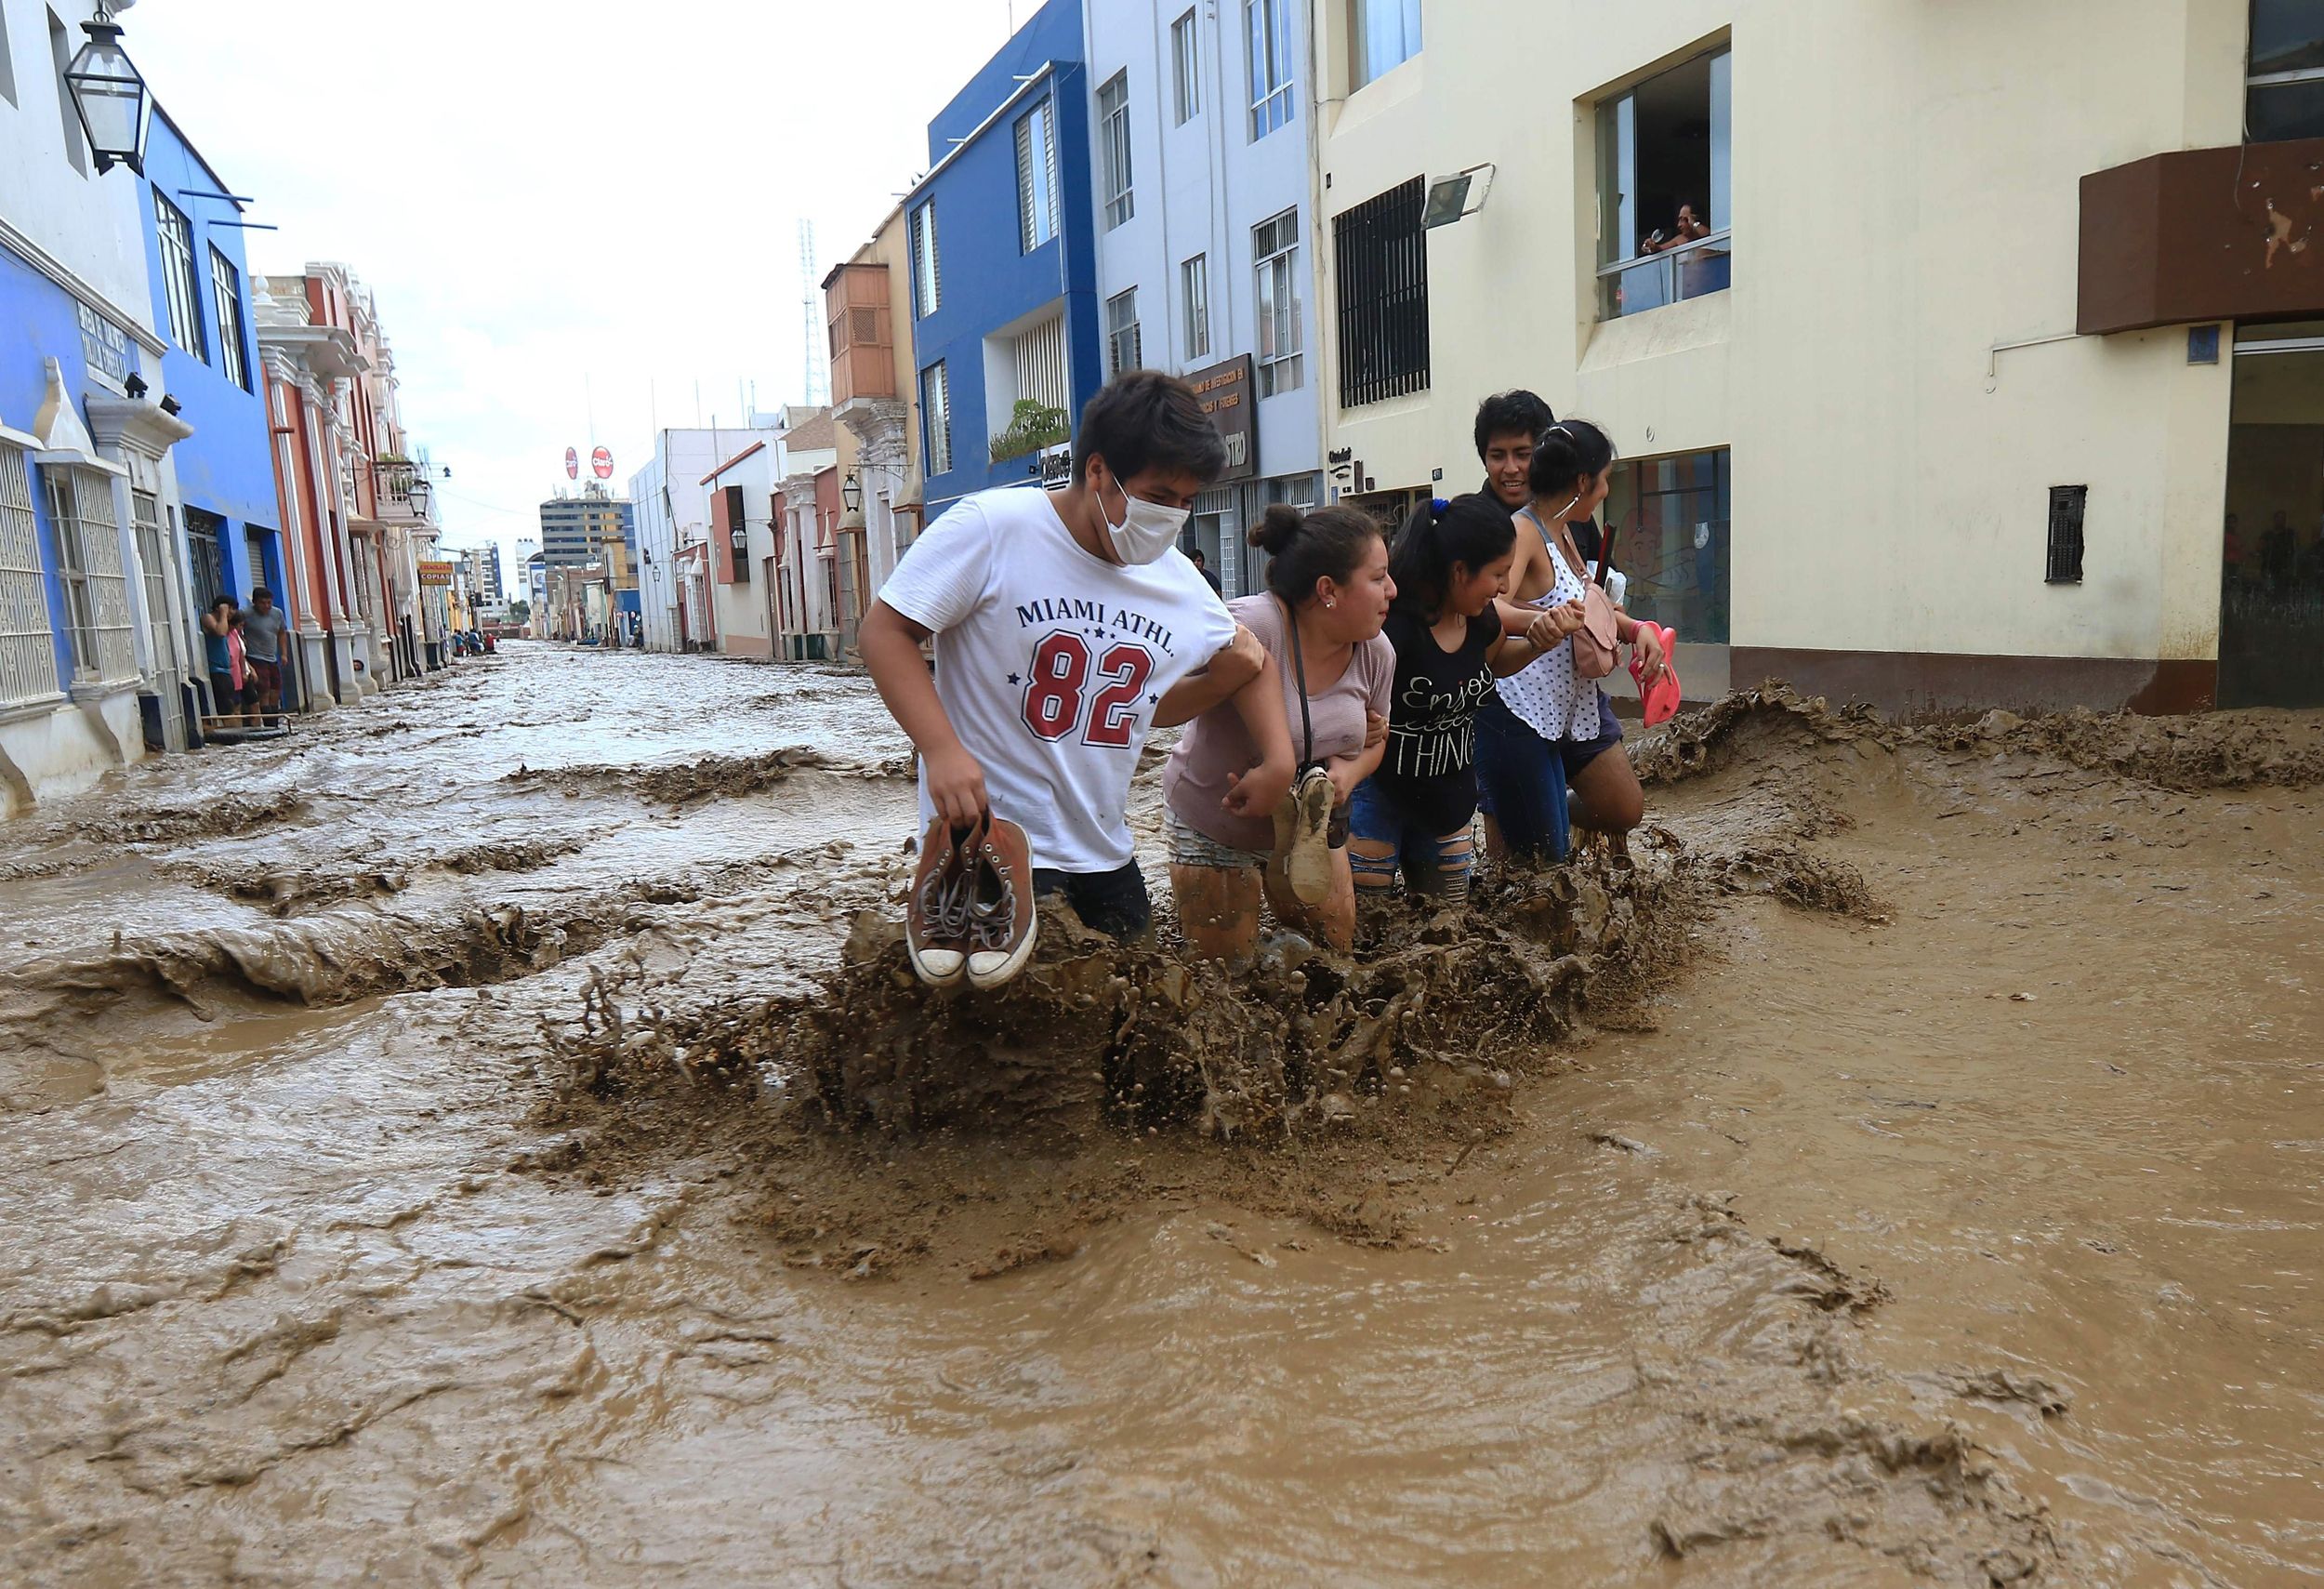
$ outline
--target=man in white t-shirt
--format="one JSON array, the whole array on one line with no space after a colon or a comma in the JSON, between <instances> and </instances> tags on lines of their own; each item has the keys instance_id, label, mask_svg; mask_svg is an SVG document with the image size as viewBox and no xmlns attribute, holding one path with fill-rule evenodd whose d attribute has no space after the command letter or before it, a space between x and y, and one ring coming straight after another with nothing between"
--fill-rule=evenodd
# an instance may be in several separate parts
<instances>
[{"instance_id":1,"label":"man in white t-shirt","mask_svg":"<svg viewBox=\"0 0 2324 1589\"><path fill-rule=\"evenodd\" d=\"M1073 483L1064 490L997 489L967 497L944 513L909 549L861 627L860 650L889 709L920 751L921 818L964 828L990 814L1022 826L1030 847L1036 893L1063 895L1085 922L1127 942L1147 930L1151 908L1126 816L1129 787L1149 729L1186 722L1231 695L1265 760L1227 796L1231 810L1266 816L1287 790L1295 769L1281 686L1271 662L1174 543L1195 498L1225 466L1223 443L1190 387L1165 374L1135 370L1110 382L1086 406L1076 439ZM936 645L932 681L918 648L932 635Z\"/></svg>"}]
</instances>

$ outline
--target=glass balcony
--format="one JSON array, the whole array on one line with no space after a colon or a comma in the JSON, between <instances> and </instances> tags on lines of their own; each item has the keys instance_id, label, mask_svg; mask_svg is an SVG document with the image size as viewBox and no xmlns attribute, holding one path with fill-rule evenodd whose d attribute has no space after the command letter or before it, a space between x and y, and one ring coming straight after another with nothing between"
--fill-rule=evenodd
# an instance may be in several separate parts
<instances>
[{"instance_id":1,"label":"glass balcony","mask_svg":"<svg viewBox=\"0 0 2324 1589\"><path fill-rule=\"evenodd\" d=\"M1721 231L1670 250L1601 267L1601 318L1618 318L1728 289L1731 276L1732 228Z\"/></svg>"}]
</instances>

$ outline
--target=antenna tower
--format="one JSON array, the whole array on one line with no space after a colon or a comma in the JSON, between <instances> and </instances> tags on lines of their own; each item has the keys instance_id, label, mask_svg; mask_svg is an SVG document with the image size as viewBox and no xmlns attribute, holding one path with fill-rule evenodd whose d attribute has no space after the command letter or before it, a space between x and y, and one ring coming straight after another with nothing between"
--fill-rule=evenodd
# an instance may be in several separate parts
<instances>
[{"instance_id":1,"label":"antenna tower","mask_svg":"<svg viewBox=\"0 0 2324 1589\"><path fill-rule=\"evenodd\" d=\"M818 277L813 221L803 218L799 223L802 297L803 349L802 384L805 402L810 407L826 405L830 401L828 363L817 307Z\"/></svg>"}]
</instances>

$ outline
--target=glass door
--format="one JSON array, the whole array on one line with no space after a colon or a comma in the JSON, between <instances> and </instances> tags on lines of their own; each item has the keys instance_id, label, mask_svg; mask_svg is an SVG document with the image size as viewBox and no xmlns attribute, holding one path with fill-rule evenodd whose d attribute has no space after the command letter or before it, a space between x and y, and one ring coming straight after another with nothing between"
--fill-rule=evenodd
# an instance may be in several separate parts
<instances>
[{"instance_id":1,"label":"glass door","mask_svg":"<svg viewBox=\"0 0 2324 1589\"><path fill-rule=\"evenodd\" d=\"M2324 324L2242 328L2237 338L2225 505L2220 530L2222 589L2218 695L2222 708L2324 706Z\"/></svg>"}]
</instances>

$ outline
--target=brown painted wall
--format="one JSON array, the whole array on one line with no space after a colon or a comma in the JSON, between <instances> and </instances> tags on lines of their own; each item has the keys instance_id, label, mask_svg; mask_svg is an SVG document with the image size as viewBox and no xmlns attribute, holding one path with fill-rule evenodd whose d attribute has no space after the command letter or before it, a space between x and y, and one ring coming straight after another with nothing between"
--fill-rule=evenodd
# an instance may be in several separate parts
<instances>
[{"instance_id":1,"label":"brown painted wall","mask_svg":"<svg viewBox=\"0 0 2324 1589\"><path fill-rule=\"evenodd\" d=\"M2208 709L2216 696L2216 663L2209 661L1819 651L1737 645L1731 651L1731 677L1741 688L1770 679L1788 682L1803 694L1872 705L1885 711L2002 708L2056 709L2075 707L2159 714Z\"/></svg>"},{"instance_id":2,"label":"brown painted wall","mask_svg":"<svg viewBox=\"0 0 2324 1589\"><path fill-rule=\"evenodd\" d=\"M2214 320L2286 318L2324 313L2324 139L2165 152L2081 179L2078 331L2092 335Z\"/></svg>"}]
</instances>

